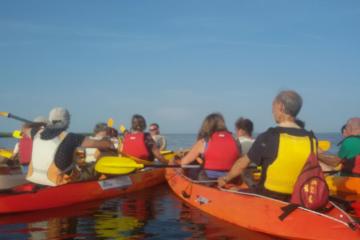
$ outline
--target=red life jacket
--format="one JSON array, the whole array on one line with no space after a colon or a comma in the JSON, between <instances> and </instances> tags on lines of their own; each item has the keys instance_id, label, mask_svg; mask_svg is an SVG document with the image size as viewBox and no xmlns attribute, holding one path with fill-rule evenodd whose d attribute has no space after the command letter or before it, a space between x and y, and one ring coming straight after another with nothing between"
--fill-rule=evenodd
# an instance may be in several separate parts
<instances>
[{"instance_id":1,"label":"red life jacket","mask_svg":"<svg viewBox=\"0 0 360 240\"><path fill-rule=\"evenodd\" d=\"M126 154L145 160L150 160L150 154L145 143L145 134L143 133L129 133L125 135L123 143L123 149L122 151Z\"/></svg>"},{"instance_id":2,"label":"red life jacket","mask_svg":"<svg viewBox=\"0 0 360 240\"><path fill-rule=\"evenodd\" d=\"M32 148L33 142L31 138L27 136L24 136L20 139L19 144L19 160L21 164L26 165L30 163L32 154Z\"/></svg>"},{"instance_id":3,"label":"red life jacket","mask_svg":"<svg viewBox=\"0 0 360 240\"><path fill-rule=\"evenodd\" d=\"M205 149L204 156L205 162L204 169L209 170L213 170L226 171L230 169L233 165L235 161L239 158L240 152L235 140L230 132L224 131L218 131L213 134L207 144L207 148Z\"/></svg>"}]
</instances>

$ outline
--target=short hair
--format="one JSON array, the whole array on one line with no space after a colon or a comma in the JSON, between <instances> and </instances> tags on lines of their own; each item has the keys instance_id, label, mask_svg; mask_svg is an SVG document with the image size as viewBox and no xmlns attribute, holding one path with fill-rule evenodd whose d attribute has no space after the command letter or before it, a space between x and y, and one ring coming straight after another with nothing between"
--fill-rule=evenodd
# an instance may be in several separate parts
<instances>
[{"instance_id":1,"label":"short hair","mask_svg":"<svg viewBox=\"0 0 360 240\"><path fill-rule=\"evenodd\" d=\"M146 122L145 118L141 115L137 114L134 114L132 118L131 125L132 130L137 131L143 132L146 128Z\"/></svg>"},{"instance_id":2,"label":"short hair","mask_svg":"<svg viewBox=\"0 0 360 240\"><path fill-rule=\"evenodd\" d=\"M347 122L346 127L347 128L351 131L355 131L360 130L360 118L358 117L352 117L354 118L350 118Z\"/></svg>"},{"instance_id":3,"label":"short hair","mask_svg":"<svg viewBox=\"0 0 360 240\"><path fill-rule=\"evenodd\" d=\"M344 133L346 129L346 124L344 124L341 128L341 134L345 134Z\"/></svg>"},{"instance_id":4,"label":"short hair","mask_svg":"<svg viewBox=\"0 0 360 240\"><path fill-rule=\"evenodd\" d=\"M296 92L291 90L285 90L287 91L282 91L276 96L275 101L280 103L283 104L284 108L284 112L289 115L293 117L296 117L300 111L303 103L301 96Z\"/></svg>"},{"instance_id":5,"label":"short hair","mask_svg":"<svg viewBox=\"0 0 360 240\"><path fill-rule=\"evenodd\" d=\"M237 130L239 130L241 129L245 131L248 135L252 136L253 128L253 122L249 119L240 117L235 123L235 126Z\"/></svg>"},{"instance_id":6,"label":"short hair","mask_svg":"<svg viewBox=\"0 0 360 240\"><path fill-rule=\"evenodd\" d=\"M156 123L151 123L150 125L150 129L153 125L156 129L159 129L159 125Z\"/></svg>"},{"instance_id":7,"label":"short hair","mask_svg":"<svg viewBox=\"0 0 360 240\"><path fill-rule=\"evenodd\" d=\"M93 132L95 133L93 134L96 134L103 131L108 131L109 128L106 123L97 123L94 128Z\"/></svg>"},{"instance_id":8,"label":"short hair","mask_svg":"<svg viewBox=\"0 0 360 240\"><path fill-rule=\"evenodd\" d=\"M305 127L305 122L303 120L299 119L295 119L295 122L299 127L304 129Z\"/></svg>"}]
</instances>

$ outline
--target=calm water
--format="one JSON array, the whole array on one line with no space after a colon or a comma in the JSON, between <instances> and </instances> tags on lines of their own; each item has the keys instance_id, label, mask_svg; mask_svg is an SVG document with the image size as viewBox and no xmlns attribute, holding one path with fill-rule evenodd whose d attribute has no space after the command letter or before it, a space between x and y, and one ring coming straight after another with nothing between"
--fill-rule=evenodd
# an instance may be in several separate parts
<instances>
[{"instance_id":1,"label":"calm water","mask_svg":"<svg viewBox=\"0 0 360 240\"><path fill-rule=\"evenodd\" d=\"M246 240L250 239L261 240L278 239L267 235L246 230L212 217L184 204L172 194L167 185L163 184L159 186L139 192L100 202L94 202L58 209L6 216L0 216L0 239L241 239ZM186 148L192 146L196 136L191 134L172 134L167 136L170 149ZM337 152L336 144L340 139L339 134L319 134L319 139L327 139L333 142L331 152ZM0 147L11 147L14 143L14 139L0 139Z\"/></svg>"}]
</instances>

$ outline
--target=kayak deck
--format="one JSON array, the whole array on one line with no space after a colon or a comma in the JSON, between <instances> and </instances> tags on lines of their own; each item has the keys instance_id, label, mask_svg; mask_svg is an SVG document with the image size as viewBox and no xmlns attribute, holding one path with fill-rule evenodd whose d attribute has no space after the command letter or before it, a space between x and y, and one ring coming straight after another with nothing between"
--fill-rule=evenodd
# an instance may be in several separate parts
<instances>
[{"instance_id":1,"label":"kayak deck","mask_svg":"<svg viewBox=\"0 0 360 240\"><path fill-rule=\"evenodd\" d=\"M169 185L176 195L189 204L209 214L217 217L229 222L248 229L290 239L305 239L309 240L322 239L332 240L347 239L360 239L360 230L357 228L353 230L350 226L355 225L354 220L343 211L335 206L334 208L325 214L316 212L302 208L297 209L282 221L278 217L283 213L281 208L288 205L288 203L249 192L242 192L226 190L222 190L205 186L195 182L183 175L180 169L166 169L166 177Z\"/></svg>"},{"instance_id":2,"label":"kayak deck","mask_svg":"<svg viewBox=\"0 0 360 240\"><path fill-rule=\"evenodd\" d=\"M165 181L164 174L164 169L152 169L137 172L132 174L96 181L76 182L54 187L44 187L34 192L15 194L0 194L0 214L23 212L60 207L73 205L78 203L114 197L123 194L136 191L159 184Z\"/></svg>"}]
</instances>

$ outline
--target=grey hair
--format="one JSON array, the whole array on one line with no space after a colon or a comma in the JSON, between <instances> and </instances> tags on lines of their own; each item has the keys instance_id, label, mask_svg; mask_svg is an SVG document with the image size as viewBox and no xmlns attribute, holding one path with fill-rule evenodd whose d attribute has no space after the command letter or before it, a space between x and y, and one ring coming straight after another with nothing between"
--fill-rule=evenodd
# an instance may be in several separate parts
<instances>
[{"instance_id":1,"label":"grey hair","mask_svg":"<svg viewBox=\"0 0 360 240\"><path fill-rule=\"evenodd\" d=\"M347 122L347 127L349 127L351 131L358 130L360 130L360 118L358 117L352 117L354 118L350 118Z\"/></svg>"},{"instance_id":2,"label":"grey hair","mask_svg":"<svg viewBox=\"0 0 360 240\"><path fill-rule=\"evenodd\" d=\"M275 101L280 103L283 104L284 108L284 112L289 115L293 117L296 117L300 111L303 103L301 96L296 92L291 90L285 90L287 91L282 91L276 96Z\"/></svg>"}]
</instances>

